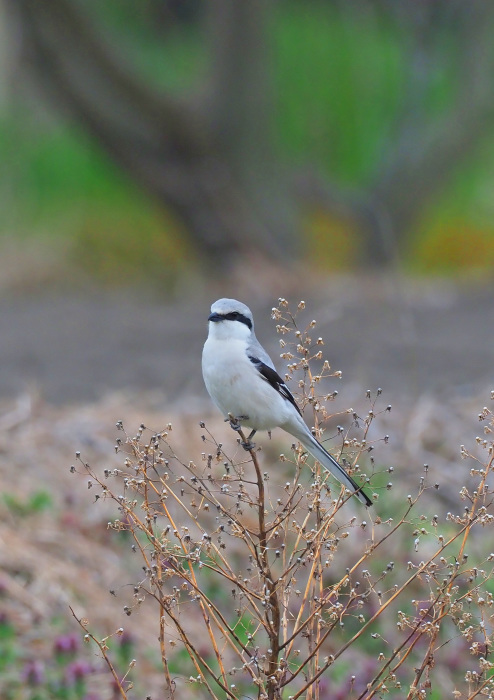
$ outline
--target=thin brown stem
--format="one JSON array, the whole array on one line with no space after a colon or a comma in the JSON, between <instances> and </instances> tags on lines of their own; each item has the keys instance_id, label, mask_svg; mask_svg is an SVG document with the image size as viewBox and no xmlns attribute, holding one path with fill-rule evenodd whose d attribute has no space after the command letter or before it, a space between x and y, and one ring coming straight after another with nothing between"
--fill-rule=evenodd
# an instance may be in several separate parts
<instances>
[{"instance_id":1,"label":"thin brown stem","mask_svg":"<svg viewBox=\"0 0 494 700\"><path fill-rule=\"evenodd\" d=\"M255 450L251 448L250 452L256 473L258 493L258 504L257 509L259 530L258 534L259 542L259 558L262 569L261 573L266 589L266 616L270 646L268 650L268 662L267 666L268 684L268 700L274 700L281 697L279 689L278 675L280 646L281 620L280 604L278 595L277 582L272 573L268 553L268 532L265 517L265 507L266 503L264 479ZM243 442L247 442L245 436L240 429L239 434Z\"/></svg>"},{"instance_id":2,"label":"thin brown stem","mask_svg":"<svg viewBox=\"0 0 494 700\"><path fill-rule=\"evenodd\" d=\"M68 606L72 615L77 622L84 631L87 637L91 639L98 647L113 677L119 693L124 700L128 700L128 697L120 679L107 653L107 646L99 640L88 630L86 622L80 618L77 617L72 607Z\"/></svg>"},{"instance_id":3,"label":"thin brown stem","mask_svg":"<svg viewBox=\"0 0 494 700\"><path fill-rule=\"evenodd\" d=\"M469 522L464 528L462 540L457 558L460 563L462 561L466 544L473 526L478 519L478 512L479 502L483 497L485 493L486 479L492 467L494 457L491 457L485 469L480 483L475 493L469 515ZM414 680L411 686L408 696L409 700L413 697L416 692L419 682L426 669L429 668L433 660L434 652L434 648L440 630L440 626L436 625L432 634L422 662L420 666L416 671ZM450 594L455 578L452 577L445 592L438 617L442 619L450 605Z\"/></svg>"}]
</instances>

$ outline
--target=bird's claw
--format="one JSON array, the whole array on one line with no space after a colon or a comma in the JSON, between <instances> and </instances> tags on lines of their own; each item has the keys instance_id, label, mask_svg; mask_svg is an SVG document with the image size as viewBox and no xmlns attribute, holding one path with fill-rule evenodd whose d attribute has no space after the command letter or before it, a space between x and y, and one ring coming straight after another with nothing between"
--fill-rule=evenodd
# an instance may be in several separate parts
<instances>
[{"instance_id":1,"label":"bird's claw","mask_svg":"<svg viewBox=\"0 0 494 700\"><path fill-rule=\"evenodd\" d=\"M255 443L249 440L245 441L241 441L240 444L246 451L250 451L254 449L255 449L256 445Z\"/></svg>"},{"instance_id":2,"label":"bird's claw","mask_svg":"<svg viewBox=\"0 0 494 700\"><path fill-rule=\"evenodd\" d=\"M236 417L230 415L229 417L225 419L225 422L229 422L232 429L236 431L240 431L242 427L241 422L247 420L248 420L249 416L245 415L241 415Z\"/></svg>"}]
</instances>

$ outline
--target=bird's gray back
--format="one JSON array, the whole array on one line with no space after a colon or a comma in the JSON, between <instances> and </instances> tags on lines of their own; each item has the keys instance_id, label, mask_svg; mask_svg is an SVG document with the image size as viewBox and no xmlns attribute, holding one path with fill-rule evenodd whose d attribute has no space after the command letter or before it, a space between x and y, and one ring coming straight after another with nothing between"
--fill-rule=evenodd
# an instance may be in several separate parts
<instances>
[{"instance_id":1,"label":"bird's gray back","mask_svg":"<svg viewBox=\"0 0 494 700\"><path fill-rule=\"evenodd\" d=\"M261 345L252 331L252 336L247 348L247 354L260 360L265 364L273 369L276 369L273 362L268 354Z\"/></svg>"}]
</instances>

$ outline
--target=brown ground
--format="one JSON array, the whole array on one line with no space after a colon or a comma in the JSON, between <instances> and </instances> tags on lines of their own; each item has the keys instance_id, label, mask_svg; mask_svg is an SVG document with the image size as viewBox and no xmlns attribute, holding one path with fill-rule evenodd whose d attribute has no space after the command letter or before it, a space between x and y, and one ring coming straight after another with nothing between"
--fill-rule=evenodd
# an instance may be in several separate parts
<instances>
[{"instance_id":1,"label":"brown ground","mask_svg":"<svg viewBox=\"0 0 494 700\"><path fill-rule=\"evenodd\" d=\"M4 296L0 303L0 397L14 397L27 390L38 390L47 402L58 404L92 401L111 391L128 389L138 392L157 389L180 403L206 397L200 374L200 354L206 331L206 320L210 303L225 291L214 292L201 290L193 297L188 293L183 301L145 298L129 293L56 294ZM309 312L318 320L318 332L328 340L328 354L334 368L342 369L345 381L339 388L355 382L365 389L381 386L394 401L410 400L425 393L446 396L485 393L494 381L494 285L461 287L445 282L406 282L385 278L361 281L351 278L342 278L301 294L279 289L294 302L305 294ZM259 338L277 360L277 338L269 313L277 298L249 290L241 296L253 308Z\"/></svg>"},{"instance_id":2,"label":"brown ground","mask_svg":"<svg viewBox=\"0 0 494 700\"><path fill-rule=\"evenodd\" d=\"M55 617L64 629L72 628L68 605L89 618L93 629L108 633L125 624L137 642L141 678L149 678L151 697L162 697L161 678L150 675L144 649L156 649L156 612L148 605L128 620L121 609L128 600L128 585L139 576L138 563L106 527L107 520L115 516L114 506L95 504L86 478L68 473L77 449L98 469L114 465L115 420L123 419L132 432L142 421L159 430L170 420L177 424L177 441L193 455L201 451L197 422L203 417L219 436L232 439L228 429L211 409L200 376L200 357L209 305L222 291L187 297L182 303L138 298L128 293L118 294L11 296L0 301L0 492L15 498L18 506L0 502L0 618L6 615L15 625L24 659L41 658L49 663ZM354 406L360 413L366 411L365 389L383 387L383 405L393 403L393 412L379 419L378 436L388 432L392 440L377 459L396 466L393 479L398 488L388 498L416 489L425 462L431 465L430 480L442 482L440 492L430 491L440 513L458 505L457 493L464 482L466 469L459 458L459 443L471 444L480 429L475 415L489 402L494 383L494 287L480 286L463 289L450 285L342 280L307 294L308 314L318 320L317 333L329 340L325 349L334 369L343 369L343 380L333 380L339 392L335 411ZM259 338L277 359L277 337L268 311L277 299L251 293L241 295L254 309ZM48 491L53 504L42 512L23 510L33 492ZM287 448L282 435L275 434L272 443L259 439L274 455ZM98 681L99 698L111 696L102 692L103 685ZM290 294L295 303L302 295Z\"/></svg>"}]
</instances>

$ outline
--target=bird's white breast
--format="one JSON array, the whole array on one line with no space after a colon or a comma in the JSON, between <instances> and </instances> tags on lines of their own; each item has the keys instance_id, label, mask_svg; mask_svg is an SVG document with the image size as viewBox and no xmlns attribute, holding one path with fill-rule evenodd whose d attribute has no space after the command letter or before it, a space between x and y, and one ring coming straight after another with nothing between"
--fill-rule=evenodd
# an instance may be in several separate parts
<instances>
[{"instance_id":1,"label":"bird's white breast","mask_svg":"<svg viewBox=\"0 0 494 700\"><path fill-rule=\"evenodd\" d=\"M209 336L204 346L202 362L203 374L206 387L212 399L224 416L250 416L243 424L258 430L269 430L283 423L285 414L287 418L291 415L291 411L285 400L263 379L247 356L245 340L230 339L220 340Z\"/></svg>"}]
</instances>

